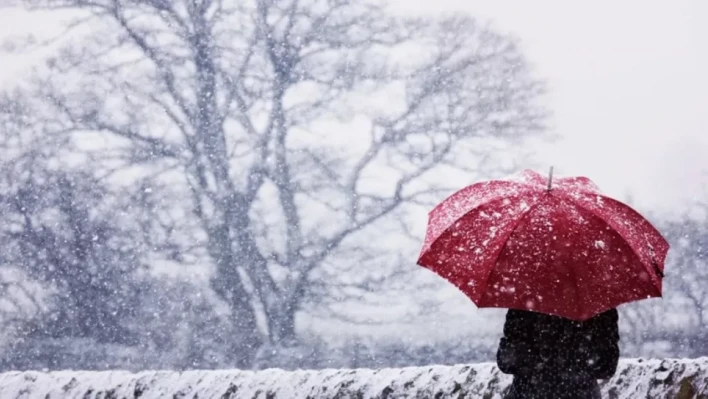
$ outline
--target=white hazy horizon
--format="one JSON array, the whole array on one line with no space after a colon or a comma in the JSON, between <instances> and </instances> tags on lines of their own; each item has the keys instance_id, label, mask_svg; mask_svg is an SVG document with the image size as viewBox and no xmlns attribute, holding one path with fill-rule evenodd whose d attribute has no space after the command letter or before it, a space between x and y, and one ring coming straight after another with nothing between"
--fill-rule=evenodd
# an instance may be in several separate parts
<instances>
[{"instance_id":1,"label":"white hazy horizon","mask_svg":"<svg viewBox=\"0 0 708 399\"><path fill-rule=\"evenodd\" d=\"M561 140L540 150L536 160L545 165L555 165L558 172L564 175L585 175L594 180L607 194L623 200L631 195L633 204L641 211L677 213L693 201L705 202L708 188L708 113L704 110L708 102L708 47L704 44L708 33L708 2L685 0L669 2L655 0L614 2L606 0L582 3L556 0L473 2L458 0L440 0L433 2L413 2L405 0L395 0L391 3L398 9L415 13L445 13L463 11L492 22L492 26L519 38L522 49L535 68L538 76L549 83L548 106L554 114L552 121L555 133L561 136Z\"/></svg>"},{"instance_id":2,"label":"white hazy horizon","mask_svg":"<svg viewBox=\"0 0 708 399\"><path fill-rule=\"evenodd\" d=\"M519 39L521 48L532 64L538 77L548 83L547 107L553 112L551 124L561 140L538 149L534 160L545 167L554 165L559 175L584 175L596 182L605 193L621 200L632 199L632 204L641 212L678 214L693 202L708 203L708 115L704 109L708 103L708 49L704 41L708 36L708 2L699 0L661 1L655 0L611 2L607 0L581 3L556 0L472 2L461 0L438 0L434 2L414 2L410 0L394 0L390 3L395 10L405 13L424 14L466 12L490 22L498 30L512 34ZM451 299L451 313L430 317L431 325L405 331L405 337L426 337L432 334L455 334L500 328L497 322L480 322L479 315L499 314L495 311L476 312L473 305L453 288L443 294ZM0 8L0 43L15 36L32 33L42 36L57 29L56 17L30 15L21 10ZM16 83L40 57L36 55L3 55L0 64L0 89ZM357 333L357 328L347 327L341 333ZM401 332L385 327L391 335L401 336Z\"/></svg>"},{"instance_id":3,"label":"white hazy horizon","mask_svg":"<svg viewBox=\"0 0 708 399\"><path fill-rule=\"evenodd\" d=\"M557 174L589 176L608 194L624 201L630 196L638 210L677 213L693 201L702 201L708 192L708 149L708 113L702 110L708 103L708 49L703 40L708 36L708 3L698 0L682 0L673 2L629 0L617 3L605 0L589 3L571 3L558 0L474 2L459 0L439 0L435 2L412 2L408 0L391 0L392 9L403 13L424 14L466 12L519 39L522 50L534 67L537 76L548 83L547 106L553 112L552 127L562 139L537 151L536 160L540 165L555 166ZM56 16L31 15L20 9L0 8L0 43L14 37L32 33L39 37L58 30ZM8 86L20 79L41 57L37 54L4 56L0 66L0 85Z\"/></svg>"}]
</instances>

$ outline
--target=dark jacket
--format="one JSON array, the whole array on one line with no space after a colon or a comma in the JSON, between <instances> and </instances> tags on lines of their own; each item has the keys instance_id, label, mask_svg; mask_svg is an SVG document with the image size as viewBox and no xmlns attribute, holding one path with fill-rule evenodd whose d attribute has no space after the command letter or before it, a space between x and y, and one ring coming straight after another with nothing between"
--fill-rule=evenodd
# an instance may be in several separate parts
<instances>
[{"instance_id":1,"label":"dark jacket","mask_svg":"<svg viewBox=\"0 0 708 399\"><path fill-rule=\"evenodd\" d=\"M619 357L618 313L615 308L583 322L578 322L559 317L521 310L508 310L504 327L504 336L501 340L497 355L498 366L503 373L515 375L506 399L524 399L601 398L597 379L608 379L615 373Z\"/></svg>"}]
</instances>

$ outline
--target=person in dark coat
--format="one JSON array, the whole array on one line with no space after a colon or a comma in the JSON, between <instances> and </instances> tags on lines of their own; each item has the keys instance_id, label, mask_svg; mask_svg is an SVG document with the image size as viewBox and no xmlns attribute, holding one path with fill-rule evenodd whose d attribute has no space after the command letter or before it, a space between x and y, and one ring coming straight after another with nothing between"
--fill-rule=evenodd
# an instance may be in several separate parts
<instances>
[{"instance_id":1,"label":"person in dark coat","mask_svg":"<svg viewBox=\"0 0 708 399\"><path fill-rule=\"evenodd\" d=\"M500 342L497 357L498 368L504 373L514 375L513 383L505 398L510 399L560 399L567 398L582 399L586 398L599 399L601 395L597 380L611 378L615 373L619 358L618 312L615 308L582 322L573 321L565 318L527 311L513 309L508 311L504 328L504 335Z\"/></svg>"}]
</instances>

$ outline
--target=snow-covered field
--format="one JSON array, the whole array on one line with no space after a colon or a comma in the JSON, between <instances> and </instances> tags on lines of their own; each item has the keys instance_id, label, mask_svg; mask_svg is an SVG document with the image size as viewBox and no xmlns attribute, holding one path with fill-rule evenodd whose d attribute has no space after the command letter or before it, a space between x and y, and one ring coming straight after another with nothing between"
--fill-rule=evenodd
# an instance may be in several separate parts
<instances>
[{"instance_id":1,"label":"snow-covered field","mask_svg":"<svg viewBox=\"0 0 708 399\"><path fill-rule=\"evenodd\" d=\"M136 398L144 399L163 398L237 398L260 399L300 398L304 399L325 398L388 398L499 398L510 381L510 377L500 373L492 363L470 365L440 366L374 370L332 370L287 372L280 370L268 370L256 372L235 370L174 372L170 371L148 371L137 373L121 371L94 372L72 371L50 372L11 372L0 374L0 399L33 398L51 399L64 398L101 399ZM614 378L603 383L604 398L708 398L708 358L694 359L644 360L640 359L623 360Z\"/></svg>"}]
</instances>

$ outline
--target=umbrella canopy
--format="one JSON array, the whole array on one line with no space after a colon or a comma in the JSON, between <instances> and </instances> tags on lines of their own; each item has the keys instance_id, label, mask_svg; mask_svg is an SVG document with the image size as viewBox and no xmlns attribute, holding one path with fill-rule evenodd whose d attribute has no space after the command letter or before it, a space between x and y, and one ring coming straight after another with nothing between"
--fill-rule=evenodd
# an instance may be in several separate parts
<instances>
[{"instance_id":1,"label":"umbrella canopy","mask_svg":"<svg viewBox=\"0 0 708 399\"><path fill-rule=\"evenodd\" d=\"M430 212L426 237L418 262L454 284L479 307L495 307L531 310L578 320L584 320L621 304L646 298L661 296L664 265L669 245L662 235L643 217L629 206L601 194L595 184L586 177L561 178L554 182L529 169L509 179L484 182L471 185L450 196Z\"/></svg>"}]
</instances>

